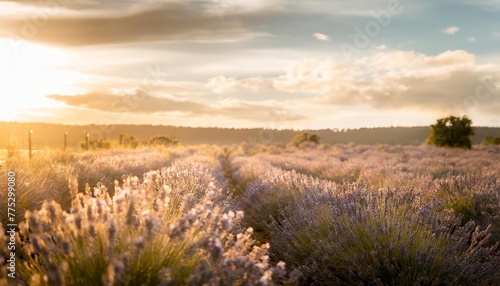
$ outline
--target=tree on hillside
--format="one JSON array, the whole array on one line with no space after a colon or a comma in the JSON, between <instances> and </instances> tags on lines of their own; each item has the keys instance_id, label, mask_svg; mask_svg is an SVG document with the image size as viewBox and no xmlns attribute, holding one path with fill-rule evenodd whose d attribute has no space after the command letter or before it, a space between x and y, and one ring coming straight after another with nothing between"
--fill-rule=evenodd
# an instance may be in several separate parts
<instances>
[{"instance_id":1,"label":"tree on hillside","mask_svg":"<svg viewBox=\"0 0 500 286\"><path fill-rule=\"evenodd\" d=\"M482 143L484 145L500 145L500 136L496 137L491 136L487 136Z\"/></svg>"},{"instance_id":2,"label":"tree on hillside","mask_svg":"<svg viewBox=\"0 0 500 286\"><path fill-rule=\"evenodd\" d=\"M297 147L304 143L309 142L313 143L317 145L321 143L321 137L315 134L311 134L306 132L303 133L295 135L291 143L293 145Z\"/></svg>"},{"instance_id":3,"label":"tree on hillside","mask_svg":"<svg viewBox=\"0 0 500 286\"><path fill-rule=\"evenodd\" d=\"M431 131L427 138L427 144L435 145L436 146L441 147L462 148L471 149L472 141L471 143L470 137L475 134L472 125L472 121L466 116L461 117L449 116L449 117L438 119L436 123L430 126Z\"/></svg>"},{"instance_id":4,"label":"tree on hillside","mask_svg":"<svg viewBox=\"0 0 500 286\"><path fill-rule=\"evenodd\" d=\"M149 141L149 145L160 145L167 146L176 145L180 142L174 137L171 137L163 135L161 136L156 136L152 137Z\"/></svg>"}]
</instances>

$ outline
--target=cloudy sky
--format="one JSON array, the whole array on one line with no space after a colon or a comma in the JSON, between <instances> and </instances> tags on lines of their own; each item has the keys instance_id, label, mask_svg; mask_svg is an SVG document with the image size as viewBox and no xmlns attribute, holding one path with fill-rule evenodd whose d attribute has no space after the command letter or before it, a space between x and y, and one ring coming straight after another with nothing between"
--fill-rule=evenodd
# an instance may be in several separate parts
<instances>
[{"instance_id":1,"label":"cloudy sky","mask_svg":"<svg viewBox=\"0 0 500 286\"><path fill-rule=\"evenodd\" d=\"M348 0L162 0L25 0L21 1L0 1L0 121L29 121L75 124L106 123L156 124L194 126L288 128L343 128L427 125L449 114L471 116L475 125L500 126L500 0Z\"/></svg>"}]
</instances>

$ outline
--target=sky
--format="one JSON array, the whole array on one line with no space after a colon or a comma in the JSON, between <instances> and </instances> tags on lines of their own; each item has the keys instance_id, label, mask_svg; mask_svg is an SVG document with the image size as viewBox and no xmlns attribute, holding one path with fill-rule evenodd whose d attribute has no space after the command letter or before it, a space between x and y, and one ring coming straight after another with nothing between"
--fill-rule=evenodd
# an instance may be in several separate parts
<instances>
[{"instance_id":1,"label":"sky","mask_svg":"<svg viewBox=\"0 0 500 286\"><path fill-rule=\"evenodd\" d=\"M239 128L256 127L284 129L321 129L396 126L424 126L449 115L468 115L476 126L500 127L500 0L343 0L163 0L25 0L21 1L0 1L0 121L41 122L71 124L142 124Z\"/></svg>"}]
</instances>

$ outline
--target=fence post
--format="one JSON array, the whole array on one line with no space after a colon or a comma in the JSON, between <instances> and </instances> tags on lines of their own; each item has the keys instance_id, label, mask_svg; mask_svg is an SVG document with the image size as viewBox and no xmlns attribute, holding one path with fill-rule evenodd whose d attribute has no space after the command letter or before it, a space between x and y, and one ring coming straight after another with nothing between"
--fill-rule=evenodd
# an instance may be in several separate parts
<instances>
[{"instance_id":1,"label":"fence post","mask_svg":"<svg viewBox=\"0 0 500 286\"><path fill-rule=\"evenodd\" d=\"M29 133L29 159L31 162L32 156L32 138L33 130L30 130Z\"/></svg>"},{"instance_id":2,"label":"fence post","mask_svg":"<svg viewBox=\"0 0 500 286\"><path fill-rule=\"evenodd\" d=\"M86 137L86 149L88 152L89 148L89 135L87 132Z\"/></svg>"},{"instance_id":3,"label":"fence post","mask_svg":"<svg viewBox=\"0 0 500 286\"><path fill-rule=\"evenodd\" d=\"M63 151L65 152L67 149L67 132L65 132L64 135L64 147Z\"/></svg>"}]
</instances>

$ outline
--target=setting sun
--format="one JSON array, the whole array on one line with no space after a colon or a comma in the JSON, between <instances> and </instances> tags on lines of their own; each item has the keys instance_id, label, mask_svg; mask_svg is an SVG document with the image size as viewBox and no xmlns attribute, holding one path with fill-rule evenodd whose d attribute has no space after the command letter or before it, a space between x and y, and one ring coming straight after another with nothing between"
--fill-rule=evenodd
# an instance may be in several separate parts
<instances>
[{"instance_id":1,"label":"setting sun","mask_svg":"<svg viewBox=\"0 0 500 286\"><path fill-rule=\"evenodd\" d=\"M78 74L64 69L70 55L62 50L41 45L24 42L14 48L13 43L8 40L0 40L0 76L2 79L0 82L0 90L2 90L4 104L0 104L0 120L19 120L22 114L31 110L36 109L53 108L62 105L46 98L46 94L61 93L68 93L70 94L75 92L74 85L79 79Z\"/></svg>"}]
</instances>

